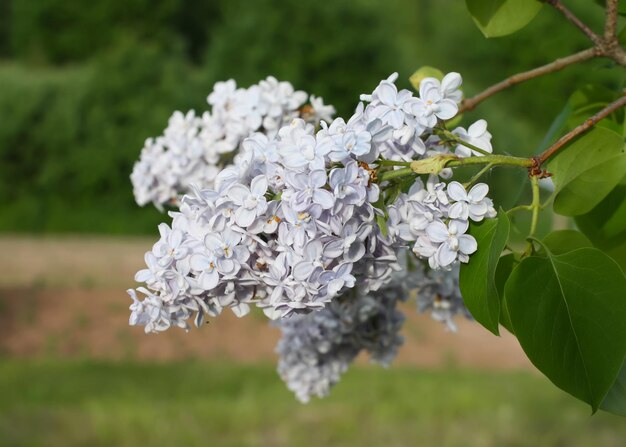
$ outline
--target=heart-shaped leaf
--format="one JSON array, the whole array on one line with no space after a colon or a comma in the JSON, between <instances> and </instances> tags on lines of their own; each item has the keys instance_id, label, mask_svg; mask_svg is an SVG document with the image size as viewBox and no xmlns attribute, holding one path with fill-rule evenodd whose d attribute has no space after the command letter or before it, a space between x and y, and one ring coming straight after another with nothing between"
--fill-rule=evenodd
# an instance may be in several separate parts
<instances>
[{"instance_id":1,"label":"heart-shaped leaf","mask_svg":"<svg viewBox=\"0 0 626 447\"><path fill-rule=\"evenodd\" d=\"M546 257L533 256L525 259L514 269L505 287L505 297L513 329L523 349L535 366L560 388L591 405L593 410L597 410L615 381L626 355L626 278L617 264L605 254L595 248L582 248L559 255L548 252Z\"/></svg>"}]
</instances>

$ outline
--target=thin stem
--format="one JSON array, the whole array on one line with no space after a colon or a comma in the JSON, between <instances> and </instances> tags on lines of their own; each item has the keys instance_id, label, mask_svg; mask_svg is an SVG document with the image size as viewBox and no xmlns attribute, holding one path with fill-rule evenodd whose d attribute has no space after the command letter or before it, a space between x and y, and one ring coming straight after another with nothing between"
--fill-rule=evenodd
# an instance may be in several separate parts
<instances>
[{"instance_id":1,"label":"thin stem","mask_svg":"<svg viewBox=\"0 0 626 447\"><path fill-rule=\"evenodd\" d=\"M536 231L537 224L538 220L538 216L541 205L540 200L540 194L538 178L537 176L530 176L532 192L532 202L530 206L532 209L532 217L530 230L529 237L533 237Z\"/></svg>"},{"instance_id":2,"label":"thin stem","mask_svg":"<svg viewBox=\"0 0 626 447\"><path fill-rule=\"evenodd\" d=\"M562 137L550 147L540 154L537 158L540 165L544 163L572 140L591 129L594 125L615 111L622 107L626 106L626 94L594 115Z\"/></svg>"},{"instance_id":3,"label":"thin stem","mask_svg":"<svg viewBox=\"0 0 626 447\"><path fill-rule=\"evenodd\" d=\"M540 193L538 180L538 176L530 176L532 191L532 204L526 207L532 211L531 225L528 237L527 236L528 244L523 254L524 257L532 254L533 248L533 243L534 235L536 231L538 220L539 212L541 208L540 197Z\"/></svg>"},{"instance_id":4,"label":"thin stem","mask_svg":"<svg viewBox=\"0 0 626 447\"><path fill-rule=\"evenodd\" d=\"M455 167L467 165L482 164L503 165L516 166L528 168L532 167L533 163L532 159L523 158L505 155L493 154L485 156L480 156L461 158L453 159L446 164L446 167Z\"/></svg>"},{"instance_id":5,"label":"thin stem","mask_svg":"<svg viewBox=\"0 0 626 447\"><path fill-rule=\"evenodd\" d=\"M532 210L532 209L531 205L519 205L506 211L507 216L508 215L511 214L515 212L525 210L523 211L528 211Z\"/></svg>"},{"instance_id":6,"label":"thin stem","mask_svg":"<svg viewBox=\"0 0 626 447\"><path fill-rule=\"evenodd\" d=\"M618 0L606 0L606 20L605 24L604 37L607 42L611 41L616 39L617 21L618 15Z\"/></svg>"},{"instance_id":7,"label":"thin stem","mask_svg":"<svg viewBox=\"0 0 626 447\"><path fill-rule=\"evenodd\" d=\"M566 67L601 55L599 51L595 48L590 48L563 58L558 59L552 62L525 72L516 74L492 86L475 96L464 100L461 105L459 113L472 110L480 103L490 97L499 92L515 85L540 76L558 71Z\"/></svg>"},{"instance_id":8,"label":"thin stem","mask_svg":"<svg viewBox=\"0 0 626 447\"><path fill-rule=\"evenodd\" d=\"M588 26L580 20L577 16L558 0L543 0L544 2L549 4L562 14L564 17L578 28L597 46L601 46L603 42L602 38L598 35Z\"/></svg>"},{"instance_id":9,"label":"thin stem","mask_svg":"<svg viewBox=\"0 0 626 447\"><path fill-rule=\"evenodd\" d=\"M374 162L377 164L383 166L399 166L410 167L411 163L412 162L398 161L381 159Z\"/></svg>"},{"instance_id":10,"label":"thin stem","mask_svg":"<svg viewBox=\"0 0 626 447\"><path fill-rule=\"evenodd\" d=\"M491 152L487 152L486 150L479 148L479 147L467 142L468 141L464 141L459 138L455 138L454 140L462 146L464 146L480 154L485 155L491 155Z\"/></svg>"},{"instance_id":11,"label":"thin stem","mask_svg":"<svg viewBox=\"0 0 626 447\"><path fill-rule=\"evenodd\" d=\"M481 176L483 175L493 167L493 163L489 163L484 167L476 174L471 178L469 182L465 183L464 186L466 189L474 185L475 182L480 179Z\"/></svg>"},{"instance_id":12,"label":"thin stem","mask_svg":"<svg viewBox=\"0 0 626 447\"><path fill-rule=\"evenodd\" d=\"M379 182L387 181L393 179L410 176L414 176L416 175L410 167L406 167L400 169L387 171L383 172L378 175Z\"/></svg>"}]
</instances>

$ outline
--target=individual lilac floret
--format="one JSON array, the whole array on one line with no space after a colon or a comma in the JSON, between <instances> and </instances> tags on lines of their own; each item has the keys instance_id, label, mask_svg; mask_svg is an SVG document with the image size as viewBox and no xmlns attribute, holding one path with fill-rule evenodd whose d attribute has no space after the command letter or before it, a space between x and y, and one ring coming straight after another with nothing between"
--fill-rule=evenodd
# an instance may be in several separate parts
<instances>
[{"instance_id":1,"label":"individual lilac floret","mask_svg":"<svg viewBox=\"0 0 626 447\"><path fill-rule=\"evenodd\" d=\"M492 136L487 129L487 122L483 119L481 119L472 124L467 130L461 127L456 128L451 132L456 135L462 140L487 152L491 153L493 150L491 143ZM460 144L455 149L455 154L461 157L480 156L484 155L484 154Z\"/></svg>"},{"instance_id":2,"label":"individual lilac floret","mask_svg":"<svg viewBox=\"0 0 626 447\"><path fill-rule=\"evenodd\" d=\"M488 185L482 183L473 186L468 193L463 186L458 182L454 181L448 184L447 191L449 197L456 202L450 206L449 213L449 217L453 219L468 220L468 218L477 222L481 221L486 217L491 218L495 217L496 213L491 200L485 196L487 196L489 189Z\"/></svg>"}]
</instances>

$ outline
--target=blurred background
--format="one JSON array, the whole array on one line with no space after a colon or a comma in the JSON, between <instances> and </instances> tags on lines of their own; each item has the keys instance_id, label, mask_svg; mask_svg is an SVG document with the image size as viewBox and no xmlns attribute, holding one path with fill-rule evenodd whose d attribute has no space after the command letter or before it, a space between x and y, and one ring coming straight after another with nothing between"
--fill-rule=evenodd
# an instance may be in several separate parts
<instances>
[{"instance_id":1,"label":"blurred background","mask_svg":"<svg viewBox=\"0 0 626 447\"><path fill-rule=\"evenodd\" d=\"M546 7L529 27L510 37L486 40L474 25L461 0L335 0L328 2L292 0L0 0L0 323L0 446L149 445L298 445L585 446L626 446L625 420L605 414L589 417L589 410L535 373L512 336L497 338L466 321L455 336L406 305L405 346L394 369L380 370L362 361L347 374L328 399L303 406L297 403L274 371L276 333L260 315L238 320L229 314L192 333L173 331L156 336L127 326L129 299L124 292L157 236L156 225L168 218L151 207L140 208L134 203L129 175L145 139L160 134L173 110L207 110L206 97L216 81L232 78L245 87L269 75L321 96L344 116L352 112L360 93L371 92L381 79L398 70L401 86L409 88L408 77L423 64L463 74L465 94L472 95L507 76L586 48L589 43L568 23ZM620 80L607 61L593 61L503 92L464 117L465 126L479 118L487 119L496 150L519 155L535 153L572 91L591 80L614 87ZM599 30L603 11L589 0L569 0L567 4ZM504 170L490 178L497 203L506 205L497 193L518 187L514 173Z\"/></svg>"}]
</instances>

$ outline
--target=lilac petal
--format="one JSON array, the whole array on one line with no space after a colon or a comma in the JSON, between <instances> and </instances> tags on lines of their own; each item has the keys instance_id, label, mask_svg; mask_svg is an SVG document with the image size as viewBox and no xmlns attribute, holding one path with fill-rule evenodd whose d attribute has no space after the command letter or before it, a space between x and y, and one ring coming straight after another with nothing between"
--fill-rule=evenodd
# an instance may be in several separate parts
<instances>
[{"instance_id":1,"label":"lilac petal","mask_svg":"<svg viewBox=\"0 0 626 447\"><path fill-rule=\"evenodd\" d=\"M359 242L351 244L346 254L345 259L351 262L355 262L361 259L364 255L366 250L364 245Z\"/></svg>"},{"instance_id":2,"label":"lilac petal","mask_svg":"<svg viewBox=\"0 0 626 447\"><path fill-rule=\"evenodd\" d=\"M237 205L243 204L246 199L250 196L250 192L246 186L239 184L233 184L228 190L227 194L233 201Z\"/></svg>"},{"instance_id":3,"label":"lilac petal","mask_svg":"<svg viewBox=\"0 0 626 447\"><path fill-rule=\"evenodd\" d=\"M445 75L441 82L441 89L443 92L450 93L456 90L458 90L462 83L462 78L460 74L455 72L452 72Z\"/></svg>"},{"instance_id":4,"label":"lilac petal","mask_svg":"<svg viewBox=\"0 0 626 447\"><path fill-rule=\"evenodd\" d=\"M298 281L305 281L309 279L313 273L315 269L312 263L307 261L302 261L297 263L293 266L292 273L294 278Z\"/></svg>"},{"instance_id":5,"label":"lilac petal","mask_svg":"<svg viewBox=\"0 0 626 447\"><path fill-rule=\"evenodd\" d=\"M231 247L237 244L241 241L241 233L234 231L230 229L226 229L222 234L223 241L229 246Z\"/></svg>"},{"instance_id":6,"label":"lilac petal","mask_svg":"<svg viewBox=\"0 0 626 447\"><path fill-rule=\"evenodd\" d=\"M443 99L438 102L439 110L436 114L440 119L447 120L453 118L458 112L458 108L457 104L453 101L448 99Z\"/></svg>"},{"instance_id":7,"label":"lilac petal","mask_svg":"<svg viewBox=\"0 0 626 447\"><path fill-rule=\"evenodd\" d=\"M483 119L481 119L469 126L468 130L468 134L472 137L476 138L480 138L487 130L487 122Z\"/></svg>"},{"instance_id":8,"label":"lilac petal","mask_svg":"<svg viewBox=\"0 0 626 447\"><path fill-rule=\"evenodd\" d=\"M426 233L430 239L434 242L440 243L445 241L448 237L449 233L448 229L444 223L440 221L433 221L426 229Z\"/></svg>"},{"instance_id":9,"label":"lilac petal","mask_svg":"<svg viewBox=\"0 0 626 447\"><path fill-rule=\"evenodd\" d=\"M158 230L160 234L161 238L166 239L171 230L168 225L164 223L162 223L158 225Z\"/></svg>"},{"instance_id":10,"label":"lilac petal","mask_svg":"<svg viewBox=\"0 0 626 447\"><path fill-rule=\"evenodd\" d=\"M437 262L443 267L445 267L453 263L456 258L457 252L450 247L448 243L443 243L439 248L436 253Z\"/></svg>"},{"instance_id":11,"label":"lilac petal","mask_svg":"<svg viewBox=\"0 0 626 447\"><path fill-rule=\"evenodd\" d=\"M434 84L428 83L424 85L420 84L420 99L425 102L431 101L431 103L437 103L442 100L442 98L438 87Z\"/></svg>"},{"instance_id":12,"label":"lilac petal","mask_svg":"<svg viewBox=\"0 0 626 447\"><path fill-rule=\"evenodd\" d=\"M483 183L479 183L472 187L468 194L469 199L473 202L479 202L485 198L489 191L488 185Z\"/></svg>"},{"instance_id":13,"label":"lilac petal","mask_svg":"<svg viewBox=\"0 0 626 447\"><path fill-rule=\"evenodd\" d=\"M344 262L337 267L335 268L336 274L339 277L349 274L352 271L353 265L351 262Z\"/></svg>"},{"instance_id":14,"label":"lilac petal","mask_svg":"<svg viewBox=\"0 0 626 447\"><path fill-rule=\"evenodd\" d=\"M235 215L235 223L239 226L244 228L247 227L253 223L256 217L256 209L248 209L241 207L236 210Z\"/></svg>"},{"instance_id":15,"label":"lilac petal","mask_svg":"<svg viewBox=\"0 0 626 447\"><path fill-rule=\"evenodd\" d=\"M323 170L314 170L309 173L308 181L310 186L314 188L319 188L323 187L326 183L327 179L326 172Z\"/></svg>"},{"instance_id":16,"label":"lilac petal","mask_svg":"<svg viewBox=\"0 0 626 447\"><path fill-rule=\"evenodd\" d=\"M329 209L333 207L335 202L335 199L333 194L326 190L320 189L315 189L313 192L313 202L318 204L324 209Z\"/></svg>"},{"instance_id":17,"label":"lilac petal","mask_svg":"<svg viewBox=\"0 0 626 447\"><path fill-rule=\"evenodd\" d=\"M239 318L246 316L250 311L250 307L248 304L244 303L238 303L240 304L231 307L232 310L235 315Z\"/></svg>"},{"instance_id":18,"label":"lilac petal","mask_svg":"<svg viewBox=\"0 0 626 447\"><path fill-rule=\"evenodd\" d=\"M403 111L399 110L394 110L396 111L390 111L388 114L387 122L395 129L399 129L402 125L404 121L404 115Z\"/></svg>"},{"instance_id":19,"label":"lilac petal","mask_svg":"<svg viewBox=\"0 0 626 447\"><path fill-rule=\"evenodd\" d=\"M211 259L206 256L199 254L193 254L190 259L190 265L193 270L198 271L202 271L212 269L211 263Z\"/></svg>"},{"instance_id":20,"label":"lilac petal","mask_svg":"<svg viewBox=\"0 0 626 447\"><path fill-rule=\"evenodd\" d=\"M221 249L223 244L222 239L218 236L216 234L210 233L205 236L204 242L205 246L211 250L216 251Z\"/></svg>"},{"instance_id":21,"label":"lilac petal","mask_svg":"<svg viewBox=\"0 0 626 447\"><path fill-rule=\"evenodd\" d=\"M397 92L397 88L392 82L382 81L376 89L375 93L378 99L384 104L390 106L394 105L396 100Z\"/></svg>"},{"instance_id":22,"label":"lilac petal","mask_svg":"<svg viewBox=\"0 0 626 447\"><path fill-rule=\"evenodd\" d=\"M457 231L457 236L466 232L469 226L469 222L466 220L462 220L454 219L449 223L450 227L454 226L455 227Z\"/></svg>"},{"instance_id":23,"label":"lilac petal","mask_svg":"<svg viewBox=\"0 0 626 447\"><path fill-rule=\"evenodd\" d=\"M345 281L344 280L339 278L335 278L328 283L328 294L332 297L336 296L341 289L342 289L345 283Z\"/></svg>"},{"instance_id":24,"label":"lilac petal","mask_svg":"<svg viewBox=\"0 0 626 447\"><path fill-rule=\"evenodd\" d=\"M237 264L231 259L225 258L221 258L216 261L217 267L220 273L227 275L231 275L236 273L239 269Z\"/></svg>"},{"instance_id":25,"label":"lilac petal","mask_svg":"<svg viewBox=\"0 0 626 447\"><path fill-rule=\"evenodd\" d=\"M150 269L144 269L142 270L141 270L136 273L134 278L136 282L145 282L154 276Z\"/></svg>"},{"instance_id":26,"label":"lilac petal","mask_svg":"<svg viewBox=\"0 0 626 447\"><path fill-rule=\"evenodd\" d=\"M323 248L322 241L315 239L317 240L312 240L306 245L304 253L308 260L314 260L318 258L322 254Z\"/></svg>"},{"instance_id":27,"label":"lilac petal","mask_svg":"<svg viewBox=\"0 0 626 447\"><path fill-rule=\"evenodd\" d=\"M219 274L214 270L210 272L208 271L203 271L200 275L198 279L199 285L205 290L210 290L217 286L219 282Z\"/></svg>"},{"instance_id":28,"label":"lilac petal","mask_svg":"<svg viewBox=\"0 0 626 447\"><path fill-rule=\"evenodd\" d=\"M259 175L252 180L251 184L251 188L250 190L253 196L258 197L262 196L266 193L268 186L268 182L267 177L263 175Z\"/></svg>"},{"instance_id":29,"label":"lilac petal","mask_svg":"<svg viewBox=\"0 0 626 447\"><path fill-rule=\"evenodd\" d=\"M448 196L455 201L467 201L468 194L465 189L458 181L453 181L448 184L447 189Z\"/></svg>"},{"instance_id":30,"label":"lilac petal","mask_svg":"<svg viewBox=\"0 0 626 447\"><path fill-rule=\"evenodd\" d=\"M472 216L472 220L477 220L477 218L482 221L482 219L488 211L488 207L487 204L483 203L480 203L476 204L470 204L469 207L469 215Z\"/></svg>"},{"instance_id":31,"label":"lilac petal","mask_svg":"<svg viewBox=\"0 0 626 447\"><path fill-rule=\"evenodd\" d=\"M453 219L467 219L469 213L467 205L465 202L456 202L449 208L448 213L449 217Z\"/></svg>"},{"instance_id":32,"label":"lilac petal","mask_svg":"<svg viewBox=\"0 0 626 447\"><path fill-rule=\"evenodd\" d=\"M336 258L342 255L344 251L343 246L343 241L340 239L336 239L326 244L323 249L324 255L330 258Z\"/></svg>"},{"instance_id":33,"label":"lilac petal","mask_svg":"<svg viewBox=\"0 0 626 447\"><path fill-rule=\"evenodd\" d=\"M458 237L459 246L459 250L463 253L468 255L474 253L477 249L477 243L474 237L470 235L465 235L465 234Z\"/></svg>"}]
</instances>

